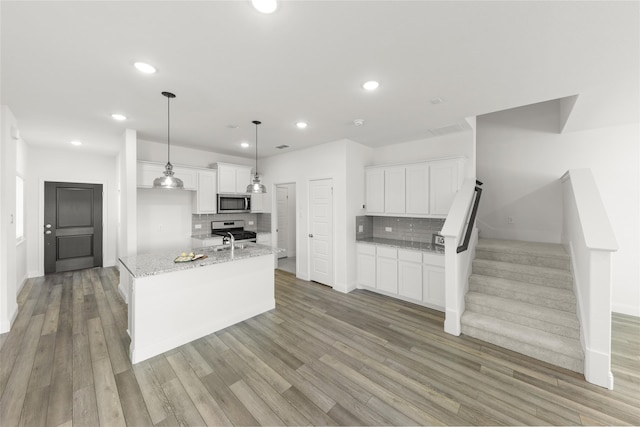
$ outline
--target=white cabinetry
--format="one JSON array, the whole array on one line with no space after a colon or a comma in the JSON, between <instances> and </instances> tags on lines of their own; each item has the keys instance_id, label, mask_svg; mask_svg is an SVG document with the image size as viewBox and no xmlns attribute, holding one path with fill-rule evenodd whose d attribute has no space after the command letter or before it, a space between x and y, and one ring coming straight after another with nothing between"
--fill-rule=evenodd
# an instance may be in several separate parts
<instances>
[{"instance_id":1,"label":"white cabinetry","mask_svg":"<svg viewBox=\"0 0 640 427\"><path fill-rule=\"evenodd\" d=\"M197 171L197 191L195 196L193 199L193 213L203 214L216 213L217 205L217 173L212 170L210 171Z\"/></svg>"},{"instance_id":2,"label":"white cabinetry","mask_svg":"<svg viewBox=\"0 0 640 427\"><path fill-rule=\"evenodd\" d=\"M430 306L439 308L444 311L445 305L445 284L444 257L439 255L424 253L423 256L422 276L423 292L422 301Z\"/></svg>"},{"instance_id":3,"label":"white cabinetry","mask_svg":"<svg viewBox=\"0 0 640 427\"><path fill-rule=\"evenodd\" d=\"M366 195L365 199L367 214L379 214L385 212L385 185L384 168L372 168L365 171L366 177Z\"/></svg>"},{"instance_id":4,"label":"white cabinetry","mask_svg":"<svg viewBox=\"0 0 640 427\"><path fill-rule=\"evenodd\" d=\"M143 161L139 161L137 165L137 187L144 188L152 188L154 180L159 177L164 176L165 164ZM184 185L184 189L189 190L196 190L196 170L191 168L173 165L174 176L182 180Z\"/></svg>"},{"instance_id":5,"label":"white cabinetry","mask_svg":"<svg viewBox=\"0 0 640 427\"><path fill-rule=\"evenodd\" d=\"M397 249L382 246L378 246L376 252L376 288L382 291L394 294L397 294L398 290L398 272Z\"/></svg>"},{"instance_id":6,"label":"white cabinetry","mask_svg":"<svg viewBox=\"0 0 640 427\"><path fill-rule=\"evenodd\" d=\"M217 170L218 176L218 193L246 193L247 186L251 183L251 169L249 166L237 165L222 163L217 163L212 166Z\"/></svg>"},{"instance_id":7,"label":"white cabinetry","mask_svg":"<svg viewBox=\"0 0 640 427\"><path fill-rule=\"evenodd\" d=\"M391 166L376 166L367 168L365 172L366 192L366 209L368 215L420 217L442 217L447 215L452 202L463 180L464 164L464 159L460 158L446 159Z\"/></svg>"},{"instance_id":8,"label":"white cabinetry","mask_svg":"<svg viewBox=\"0 0 640 427\"><path fill-rule=\"evenodd\" d=\"M359 288L364 288L390 296L442 311L445 309L445 288L444 255L414 250L401 249L380 245L358 243L357 248L357 284Z\"/></svg>"},{"instance_id":9,"label":"white cabinetry","mask_svg":"<svg viewBox=\"0 0 640 427\"><path fill-rule=\"evenodd\" d=\"M405 167L391 167L384 170L384 212L388 214L401 214L405 213Z\"/></svg>"},{"instance_id":10,"label":"white cabinetry","mask_svg":"<svg viewBox=\"0 0 640 427\"><path fill-rule=\"evenodd\" d=\"M429 204L429 196L430 192L429 181L429 163L419 163L410 165L405 168L406 186L406 209L404 213L414 215L427 215L430 213Z\"/></svg>"},{"instance_id":11,"label":"white cabinetry","mask_svg":"<svg viewBox=\"0 0 640 427\"><path fill-rule=\"evenodd\" d=\"M398 252L398 269L399 295L416 300L422 301L423 282L422 271L422 254L421 252L399 249Z\"/></svg>"},{"instance_id":12,"label":"white cabinetry","mask_svg":"<svg viewBox=\"0 0 640 427\"><path fill-rule=\"evenodd\" d=\"M462 167L459 159L453 159L447 160L431 162L429 169L430 184L429 191L429 198L431 214L438 215L447 215L455 195L462 183Z\"/></svg>"},{"instance_id":13,"label":"white cabinetry","mask_svg":"<svg viewBox=\"0 0 640 427\"><path fill-rule=\"evenodd\" d=\"M358 285L372 288L376 288L376 246L367 244L357 244L357 275Z\"/></svg>"}]
</instances>

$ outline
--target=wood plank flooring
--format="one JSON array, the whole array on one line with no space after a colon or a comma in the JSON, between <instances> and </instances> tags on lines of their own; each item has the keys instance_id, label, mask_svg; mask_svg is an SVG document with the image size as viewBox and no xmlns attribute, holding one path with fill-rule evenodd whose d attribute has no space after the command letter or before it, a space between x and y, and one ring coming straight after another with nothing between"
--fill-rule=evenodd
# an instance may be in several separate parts
<instances>
[{"instance_id":1,"label":"wood plank flooring","mask_svg":"<svg viewBox=\"0 0 640 427\"><path fill-rule=\"evenodd\" d=\"M365 291L342 294L320 285L302 281L287 272L276 271L276 309L133 366L128 360L127 308L117 292L118 272L113 267L52 275L27 281L19 297L20 311L11 331L0 338L0 426L86 426L315 425L640 425L640 318L613 315L613 369L616 390L610 391L587 383L580 375L465 336L455 337L443 333L443 314Z\"/></svg>"}]
</instances>

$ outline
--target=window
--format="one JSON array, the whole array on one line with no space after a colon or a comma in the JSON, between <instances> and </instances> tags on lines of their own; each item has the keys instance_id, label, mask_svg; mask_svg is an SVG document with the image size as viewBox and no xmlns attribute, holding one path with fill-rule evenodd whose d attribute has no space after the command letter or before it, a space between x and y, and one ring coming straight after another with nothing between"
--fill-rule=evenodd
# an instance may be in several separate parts
<instances>
[{"instance_id":1,"label":"window","mask_svg":"<svg viewBox=\"0 0 640 427\"><path fill-rule=\"evenodd\" d=\"M24 181L20 176L16 176L16 217L15 221L16 227L16 236L18 241L22 241L24 237Z\"/></svg>"}]
</instances>

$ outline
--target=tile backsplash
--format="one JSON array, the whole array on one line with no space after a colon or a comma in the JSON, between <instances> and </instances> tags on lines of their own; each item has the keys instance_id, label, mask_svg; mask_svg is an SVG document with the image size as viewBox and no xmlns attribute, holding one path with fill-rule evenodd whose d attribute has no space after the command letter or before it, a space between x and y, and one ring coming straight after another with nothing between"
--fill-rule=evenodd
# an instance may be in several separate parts
<instances>
[{"instance_id":1,"label":"tile backsplash","mask_svg":"<svg viewBox=\"0 0 640 427\"><path fill-rule=\"evenodd\" d=\"M271 232L271 213L260 213L256 214L246 213L241 213L239 214L192 214L192 226L191 228L192 234L206 234L210 233L212 221L241 220L245 220L245 229L250 231L259 232ZM196 229L197 224L201 225L201 229Z\"/></svg>"},{"instance_id":2,"label":"tile backsplash","mask_svg":"<svg viewBox=\"0 0 640 427\"><path fill-rule=\"evenodd\" d=\"M427 243L431 243L433 238L433 234L439 233L444 225L444 219L428 218L385 217L373 216L358 216L356 219L356 240L368 238L382 238ZM363 231L359 232L361 224ZM385 231L388 227L392 231Z\"/></svg>"}]
</instances>

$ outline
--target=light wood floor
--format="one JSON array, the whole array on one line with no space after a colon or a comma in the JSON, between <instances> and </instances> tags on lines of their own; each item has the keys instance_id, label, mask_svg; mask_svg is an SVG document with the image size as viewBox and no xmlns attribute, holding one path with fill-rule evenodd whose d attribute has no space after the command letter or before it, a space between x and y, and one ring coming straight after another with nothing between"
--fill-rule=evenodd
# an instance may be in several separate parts
<instances>
[{"instance_id":1,"label":"light wood floor","mask_svg":"<svg viewBox=\"0 0 640 427\"><path fill-rule=\"evenodd\" d=\"M582 376L467 337L454 337L443 333L443 314L361 290L345 295L325 287L295 279L292 274L276 271L277 309L133 366L129 364L126 307L117 292L117 270L109 268L53 275L28 281L19 297L20 312L10 333L3 337L0 358L1 425L143 426L148 425L409 425L522 425L640 424L640 319L615 314L613 321L613 367L616 389L611 391L586 383Z\"/></svg>"}]
</instances>

